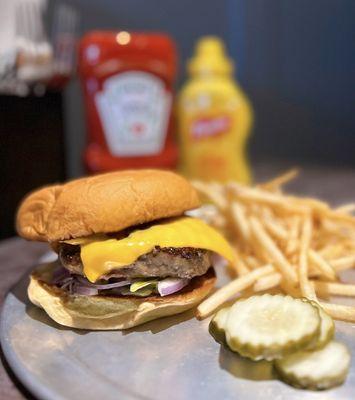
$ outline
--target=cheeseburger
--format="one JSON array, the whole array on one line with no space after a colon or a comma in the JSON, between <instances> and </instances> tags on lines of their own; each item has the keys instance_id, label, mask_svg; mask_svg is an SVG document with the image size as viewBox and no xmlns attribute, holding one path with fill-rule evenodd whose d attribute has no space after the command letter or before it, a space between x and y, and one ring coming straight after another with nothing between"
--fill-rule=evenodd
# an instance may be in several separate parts
<instances>
[{"instance_id":1,"label":"cheeseburger","mask_svg":"<svg viewBox=\"0 0 355 400\"><path fill-rule=\"evenodd\" d=\"M126 329L160 317L180 313L195 306L212 290L215 280L215 275L212 265L212 257L215 252L230 261L233 257L231 248L221 235L199 219L186 216L185 212L199 206L199 199L193 187L182 177L172 172L156 170L133 170L110 173L74 180L62 185L48 186L29 194L20 205L17 216L17 231L25 239L48 242L58 254L58 261L38 266L31 275L28 293L31 302L45 310L50 317L58 323L70 327L86 329Z\"/></svg>"}]
</instances>

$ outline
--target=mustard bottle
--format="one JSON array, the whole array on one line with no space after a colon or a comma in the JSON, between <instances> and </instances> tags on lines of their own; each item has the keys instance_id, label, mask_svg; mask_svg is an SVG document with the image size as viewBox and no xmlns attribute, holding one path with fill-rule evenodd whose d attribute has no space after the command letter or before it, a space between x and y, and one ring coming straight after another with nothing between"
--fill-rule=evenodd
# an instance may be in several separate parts
<instances>
[{"instance_id":1,"label":"mustard bottle","mask_svg":"<svg viewBox=\"0 0 355 400\"><path fill-rule=\"evenodd\" d=\"M195 54L188 64L188 72L190 77L183 87L178 98L177 111L181 152L181 170L187 177L195 179L220 181L237 180L243 183L249 183L251 179L251 174L245 151L246 143L252 123L252 111L248 100L238 84L233 79L233 64L226 54L223 43L218 37L208 36L200 39L197 43Z\"/></svg>"}]
</instances>

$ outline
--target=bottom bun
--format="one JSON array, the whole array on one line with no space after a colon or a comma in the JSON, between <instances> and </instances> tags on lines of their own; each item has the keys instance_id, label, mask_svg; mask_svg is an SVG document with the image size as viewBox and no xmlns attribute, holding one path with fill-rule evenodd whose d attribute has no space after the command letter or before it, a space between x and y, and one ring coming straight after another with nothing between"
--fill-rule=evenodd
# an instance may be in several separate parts
<instances>
[{"instance_id":1,"label":"bottom bun","mask_svg":"<svg viewBox=\"0 0 355 400\"><path fill-rule=\"evenodd\" d=\"M32 303L44 309L53 320L62 325L74 328L93 330L118 330L127 329L161 317L178 314L192 308L199 303L206 297L213 287L216 279L213 268L209 269L205 275L195 278L179 293L164 297L154 296L142 298L131 296L95 296L73 295L53 285L49 284L54 270L57 266L56 262L42 265L36 268L31 275L30 283L28 289L28 296Z\"/></svg>"}]
</instances>

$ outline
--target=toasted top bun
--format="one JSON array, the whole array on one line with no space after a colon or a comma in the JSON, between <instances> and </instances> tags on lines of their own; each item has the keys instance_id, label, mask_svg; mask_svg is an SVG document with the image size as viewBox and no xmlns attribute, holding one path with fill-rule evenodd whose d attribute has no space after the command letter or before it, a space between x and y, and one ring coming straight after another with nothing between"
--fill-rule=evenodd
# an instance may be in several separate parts
<instances>
[{"instance_id":1,"label":"toasted top bun","mask_svg":"<svg viewBox=\"0 0 355 400\"><path fill-rule=\"evenodd\" d=\"M19 234L26 239L51 242L90 235L96 233L103 233L119 231L125 228L163 218L178 216L184 212L199 205L198 195L192 186L182 177L172 172L160 170L127 170L77 179L62 185L47 186L28 195L20 205L17 215L16 227Z\"/></svg>"},{"instance_id":2,"label":"toasted top bun","mask_svg":"<svg viewBox=\"0 0 355 400\"><path fill-rule=\"evenodd\" d=\"M164 297L154 296L143 298L128 296L77 296L69 295L64 291L45 282L50 281L56 263L51 264L44 264L36 268L32 274L28 291L29 297L32 303L44 309L53 320L62 325L79 329L100 330L116 330L127 329L161 317L178 314L192 308L202 301L209 293L213 287L216 279L212 268L205 275L194 278L190 284L181 292Z\"/></svg>"}]
</instances>

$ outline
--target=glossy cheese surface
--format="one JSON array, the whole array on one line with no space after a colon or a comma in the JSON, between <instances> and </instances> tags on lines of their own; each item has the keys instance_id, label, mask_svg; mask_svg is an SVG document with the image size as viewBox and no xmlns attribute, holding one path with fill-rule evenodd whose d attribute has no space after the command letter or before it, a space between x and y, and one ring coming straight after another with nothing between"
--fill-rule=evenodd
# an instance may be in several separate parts
<instances>
[{"instance_id":1,"label":"glossy cheese surface","mask_svg":"<svg viewBox=\"0 0 355 400\"><path fill-rule=\"evenodd\" d=\"M65 241L71 244L79 244L81 247L81 257L84 268L84 273L90 282L96 282L101 276L108 273L113 270L134 263L141 255L151 252L156 246L165 247L191 247L209 250L215 252L230 261L233 261L233 252L229 244L221 234L201 220L196 218L186 217L180 217L168 221L153 225L148 228L134 231L128 236L120 240L109 238L103 235L97 235L87 238L82 238Z\"/></svg>"}]
</instances>

